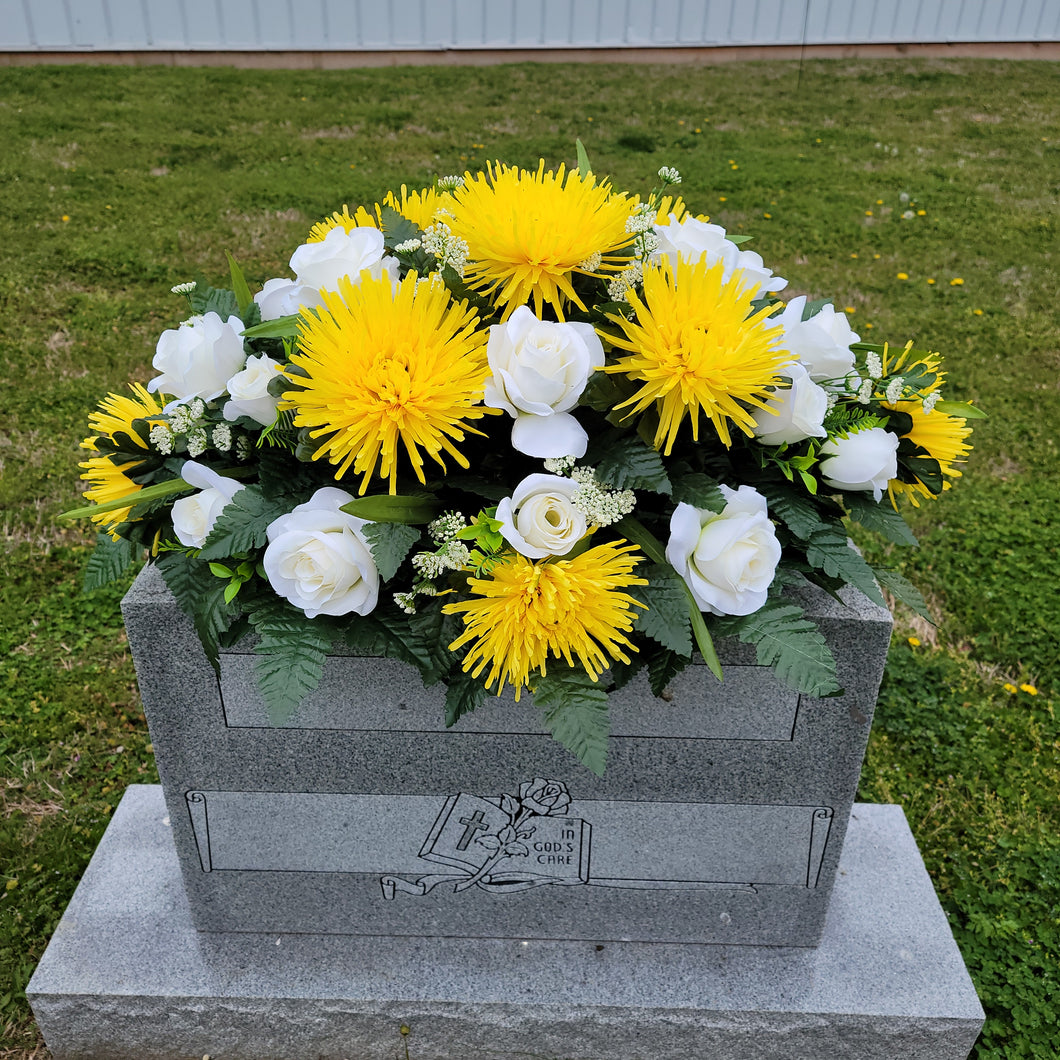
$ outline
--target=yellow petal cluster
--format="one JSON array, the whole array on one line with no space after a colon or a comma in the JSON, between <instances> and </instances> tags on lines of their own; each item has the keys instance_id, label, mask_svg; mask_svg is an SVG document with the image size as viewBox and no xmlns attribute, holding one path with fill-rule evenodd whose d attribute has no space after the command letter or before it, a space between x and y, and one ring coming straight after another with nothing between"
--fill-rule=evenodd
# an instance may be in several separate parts
<instances>
[{"instance_id":1,"label":"yellow petal cluster","mask_svg":"<svg viewBox=\"0 0 1060 1060\"><path fill-rule=\"evenodd\" d=\"M704 257L693 263L681 257L674 268L668 259L644 268L643 299L631 289L628 296L634 318L610 317L623 333L606 335L614 347L630 352L604 368L605 372L622 374L641 385L634 395L616 409L630 408L629 416L638 414L655 405L659 418L653 444L669 456L683 421L690 420L693 440L698 440L700 413L710 420L725 446L731 445L730 422L750 437L754 424L752 409L764 407L790 355L780 347L781 327L769 325L770 306L751 314L751 290L737 276L725 281L723 262L710 265Z\"/></svg>"},{"instance_id":2,"label":"yellow petal cluster","mask_svg":"<svg viewBox=\"0 0 1060 1060\"><path fill-rule=\"evenodd\" d=\"M905 413L911 417L912 427L905 436L939 462L944 479L943 490L951 488L950 479L960 478L962 473L955 465L965 460L972 447L966 440L972 432L965 418L951 415L934 408L925 412L921 400L910 400L883 404L887 407ZM897 508L898 497L905 497L915 507L919 507L921 497L931 498L936 495L919 479L910 484L894 479L888 483L888 493L892 503Z\"/></svg>"},{"instance_id":3,"label":"yellow petal cluster","mask_svg":"<svg viewBox=\"0 0 1060 1060\"><path fill-rule=\"evenodd\" d=\"M120 434L123 448L129 448L128 443L146 451L148 446L132 427L133 421L159 416L168 398L164 395L152 395L139 383L131 383L132 397L112 393L101 401L98 409L89 415L89 426L95 433L81 442L81 448L98 453L97 441L100 436L112 438ZM130 459L117 464L106 455L96 455L79 464L84 471L81 478L89 484L84 496L91 502L102 505L128 496L132 498L142 488L126 474L142 464L142 460ZM114 528L128 520L132 505L93 515L92 520L116 539Z\"/></svg>"},{"instance_id":4,"label":"yellow petal cluster","mask_svg":"<svg viewBox=\"0 0 1060 1060\"><path fill-rule=\"evenodd\" d=\"M463 185L455 191L446 221L453 234L467 242L469 263L463 277L472 287L483 291L501 311L504 320L519 306L533 302L534 312L540 319L543 305L548 304L562 322L568 300L582 310L587 309L571 283L578 274L599 276L620 270L627 261L615 253L632 242L625 226L635 207L634 199L612 192L609 183L598 183L591 173L583 178L576 170L565 173L565 166L546 173L542 159L534 172L500 164L488 166L488 173L465 174Z\"/></svg>"},{"instance_id":5,"label":"yellow petal cluster","mask_svg":"<svg viewBox=\"0 0 1060 1060\"><path fill-rule=\"evenodd\" d=\"M478 315L463 302L455 303L442 283L423 282L412 271L395 287L386 275L376 279L365 271L357 283L341 279L338 293L322 292L325 308L300 319L299 350L290 358L297 371L288 373L302 389L289 390L280 408L294 410L294 426L309 428L312 439L323 439L313 459L325 458L338 467L334 478L339 479L351 468L362 477L359 490L363 495L375 470L396 494L399 465L406 458L419 481L424 482L424 453L444 468L444 453L466 468L469 464L456 447L468 431L478 434L467 423L489 413L481 404L489 371L485 354L487 333L477 331Z\"/></svg>"},{"instance_id":6,"label":"yellow petal cluster","mask_svg":"<svg viewBox=\"0 0 1060 1060\"><path fill-rule=\"evenodd\" d=\"M635 606L644 606L620 589L648 583L631 572L642 559L635 546L619 540L595 547L570 560L535 562L514 553L497 565L489 578L468 578L472 599L443 606L445 614L462 614L466 631L448 647L454 651L471 643L462 667L476 678L489 666L485 686L500 693L509 682L513 684L517 701L532 672L544 675L550 655L573 667L576 659L594 681L609 667L611 660L630 661L624 649L637 650L625 635L633 628Z\"/></svg>"},{"instance_id":7,"label":"yellow petal cluster","mask_svg":"<svg viewBox=\"0 0 1060 1060\"><path fill-rule=\"evenodd\" d=\"M388 190L382 205L390 206L408 220L424 230L434 223L439 209L451 202L449 193L432 188L410 191L403 183L400 188L400 197ZM370 227L381 228L381 205L376 203L371 212L359 205L351 215L348 205L313 226L306 241L310 243L323 241L333 228L342 227L347 233L356 227Z\"/></svg>"}]
</instances>

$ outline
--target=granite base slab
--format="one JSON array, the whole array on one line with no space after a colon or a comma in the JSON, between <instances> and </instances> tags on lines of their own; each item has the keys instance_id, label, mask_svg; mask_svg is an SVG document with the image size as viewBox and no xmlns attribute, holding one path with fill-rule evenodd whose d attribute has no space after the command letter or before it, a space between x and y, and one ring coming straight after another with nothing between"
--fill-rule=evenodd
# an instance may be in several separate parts
<instances>
[{"instance_id":1,"label":"granite base slab","mask_svg":"<svg viewBox=\"0 0 1060 1060\"><path fill-rule=\"evenodd\" d=\"M410 1060L549 1060L682 1060L708 1056L713 1060L965 1060L985 1017L899 807L855 804L821 944L812 949L719 945L196 932L192 924L160 786L133 786L121 803L26 992L55 1060L307 1060L398 1060L407 1054Z\"/></svg>"}]
</instances>

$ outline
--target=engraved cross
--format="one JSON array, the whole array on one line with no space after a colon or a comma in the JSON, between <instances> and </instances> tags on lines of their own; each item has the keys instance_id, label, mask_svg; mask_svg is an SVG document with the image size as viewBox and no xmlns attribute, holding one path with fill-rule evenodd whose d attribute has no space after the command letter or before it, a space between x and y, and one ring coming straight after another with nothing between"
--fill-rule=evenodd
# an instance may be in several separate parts
<instances>
[{"instance_id":1,"label":"engraved cross","mask_svg":"<svg viewBox=\"0 0 1060 1060\"><path fill-rule=\"evenodd\" d=\"M472 816L459 819L459 823L466 826L462 836L458 842L456 848L461 851L466 850L470 844L472 838L478 830L489 831L489 825L483 821L483 810L477 810Z\"/></svg>"}]
</instances>

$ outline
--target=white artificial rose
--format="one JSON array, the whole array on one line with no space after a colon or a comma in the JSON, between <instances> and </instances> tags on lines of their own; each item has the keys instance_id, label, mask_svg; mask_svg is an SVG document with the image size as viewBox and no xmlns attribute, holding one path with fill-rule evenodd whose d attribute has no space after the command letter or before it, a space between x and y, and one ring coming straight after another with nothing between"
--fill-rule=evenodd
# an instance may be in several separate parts
<instances>
[{"instance_id":1,"label":"white artificial rose","mask_svg":"<svg viewBox=\"0 0 1060 1060\"><path fill-rule=\"evenodd\" d=\"M209 402L224 393L228 380L241 369L245 361L242 333L245 327L239 318L231 316L224 322L216 312L209 312L202 316L193 317L178 328L164 331L158 341L152 365L161 374L148 383L147 388L150 392L160 391L182 403L197 397Z\"/></svg>"},{"instance_id":2,"label":"white artificial rose","mask_svg":"<svg viewBox=\"0 0 1060 1060\"><path fill-rule=\"evenodd\" d=\"M687 584L700 610L714 614L739 616L752 614L764 605L782 552L774 527L768 517L766 499L750 486L741 486L736 491L722 484L721 490L726 500L725 510L719 513L702 510L685 503L679 503L671 518L666 558Z\"/></svg>"},{"instance_id":3,"label":"white artificial rose","mask_svg":"<svg viewBox=\"0 0 1060 1060\"><path fill-rule=\"evenodd\" d=\"M659 243L653 257L656 260L667 256L675 269L679 259L694 263L704 257L710 266L720 261L724 263L723 280L727 282L737 273L746 286L750 287L754 297L761 291L778 291L787 286L788 280L773 275L772 271L765 267L761 256L752 251L741 251L737 245L727 238L726 231L723 227L699 220L688 213L680 222L675 215L671 213L668 224L652 226Z\"/></svg>"},{"instance_id":4,"label":"white artificial rose","mask_svg":"<svg viewBox=\"0 0 1060 1060\"><path fill-rule=\"evenodd\" d=\"M241 416L251 418L263 426L269 426L275 421L279 398L272 396L268 390L269 383L282 369L282 364L266 355L248 357L244 369L228 380L227 389L231 399L224 405L223 415L226 420L234 421Z\"/></svg>"},{"instance_id":5,"label":"white artificial rose","mask_svg":"<svg viewBox=\"0 0 1060 1060\"><path fill-rule=\"evenodd\" d=\"M821 446L819 471L826 484L838 489L863 491L872 490L875 500L879 501L889 481L898 476L897 451L900 439L880 426L842 436L831 438Z\"/></svg>"},{"instance_id":6,"label":"white artificial rose","mask_svg":"<svg viewBox=\"0 0 1060 1060\"><path fill-rule=\"evenodd\" d=\"M789 388L776 390L767 402L767 409L757 409L752 413L755 423L752 433L765 445L793 444L809 437L827 437L823 424L829 405L827 392L811 380L805 368L795 363L785 367L781 373L791 381Z\"/></svg>"},{"instance_id":7,"label":"white artificial rose","mask_svg":"<svg viewBox=\"0 0 1060 1060\"><path fill-rule=\"evenodd\" d=\"M181 478L200 491L174 501L171 513L175 533L181 544L191 548L202 548L218 517L234 495L245 487L234 479L222 476L208 467L193 461L186 461L181 468Z\"/></svg>"},{"instance_id":8,"label":"white artificial rose","mask_svg":"<svg viewBox=\"0 0 1060 1060\"><path fill-rule=\"evenodd\" d=\"M586 518L573 504L574 493L581 487L573 480L558 475L533 474L521 480L511 497L506 497L498 505L495 518L502 523L500 533L520 554L534 559L566 555L587 532Z\"/></svg>"},{"instance_id":9,"label":"white artificial rose","mask_svg":"<svg viewBox=\"0 0 1060 1060\"><path fill-rule=\"evenodd\" d=\"M295 274L297 283L316 291L322 290L337 291L340 279L347 276L355 285L364 269L377 279L387 272L392 282L397 283L399 263L396 258L384 255L384 238L382 232L373 227L355 227L348 232L340 225L330 230L322 241L306 243L296 249L290 260L290 267Z\"/></svg>"},{"instance_id":10,"label":"white artificial rose","mask_svg":"<svg viewBox=\"0 0 1060 1060\"><path fill-rule=\"evenodd\" d=\"M350 494L334 487L325 487L316 491L311 499L270 523L266 530L268 543L262 562L273 590L312 618L322 615L370 614L378 602L379 573L363 531L366 521L340 511L341 506L355 499Z\"/></svg>"},{"instance_id":11,"label":"white artificial rose","mask_svg":"<svg viewBox=\"0 0 1060 1060\"><path fill-rule=\"evenodd\" d=\"M861 340L851 329L845 313L837 313L833 305L827 304L815 315L804 321L802 317L805 310L806 296L799 296L789 302L782 313L771 318L771 323L781 325L784 329L782 347L794 356L816 382L841 381L854 369L855 357L850 345Z\"/></svg>"},{"instance_id":12,"label":"white artificial rose","mask_svg":"<svg viewBox=\"0 0 1060 1060\"><path fill-rule=\"evenodd\" d=\"M313 308L322 304L318 290L288 279L276 278L266 281L261 291L254 295L254 300L259 306L262 321L267 322L287 316L298 314L302 308Z\"/></svg>"},{"instance_id":13,"label":"white artificial rose","mask_svg":"<svg viewBox=\"0 0 1060 1060\"><path fill-rule=\"evenodd\" d=\"M515 310L507 322L491 326L486 355L493 376L486 382L484 402L488 407L503 409L513 416L512 445L519 451L538 458L585 455L588 437L569 410L575 407L593 371L603 366L605 358L602 344L591 325L579 322L559 323L539 320L527 306Z\"/></svg>"}]
</instances>

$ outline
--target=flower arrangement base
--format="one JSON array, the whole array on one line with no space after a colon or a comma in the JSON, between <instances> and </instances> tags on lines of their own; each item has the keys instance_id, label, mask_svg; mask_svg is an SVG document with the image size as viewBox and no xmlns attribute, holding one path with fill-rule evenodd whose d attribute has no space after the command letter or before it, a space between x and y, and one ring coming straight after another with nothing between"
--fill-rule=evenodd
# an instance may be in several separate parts
<instances>
[{"instance_id":1,"label":"flower arrangement base","mask_svg":"<svg viewBox=\"0 0 1060 1060\"><path fill-rule=\"evenodd\" d=\"M446 731L440 691L424 689L417 673L397 661L348 655L329 658L322 685L283 726L271 726L256 690L252 647L222 652L218 680L192 628L153 567L142 572L122 605L193 918L200 930L402 936L722 943L813 946L820 938L856 787L891 629L891 615L859 595L847 594L845 605L809 586L796 598L822 631L837 659L842 695L817 700L789 690L741 644L719 644L726 679L720 684L703 666L689 668L660 700L635 681L612 696L610 752L606 776L597 778L547 735L532 701L492 700Z\"/></svg>"},{"instance_id":2,"label":"flower arrangement base","mask_svg":"<svg viewBox=\"0 0 1060 1060\"><path fill-rule=\"evenodd\" d=\"M31 1003L54 1060L183 1060L206 1055L233 1060L344 1060L407 1055L417 1060L558 1056L587 1060L686 1060L796 1060L829 1056L862 1060L965 1060L985 1018L899 807L855 805L823 937L817 949L501 939L204 933L196 930L186 898L160 787L135 785L127 792L27 990Z\"/></svg>"}]
</instances>

